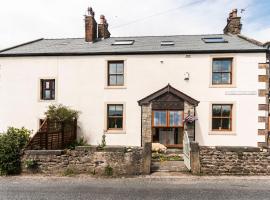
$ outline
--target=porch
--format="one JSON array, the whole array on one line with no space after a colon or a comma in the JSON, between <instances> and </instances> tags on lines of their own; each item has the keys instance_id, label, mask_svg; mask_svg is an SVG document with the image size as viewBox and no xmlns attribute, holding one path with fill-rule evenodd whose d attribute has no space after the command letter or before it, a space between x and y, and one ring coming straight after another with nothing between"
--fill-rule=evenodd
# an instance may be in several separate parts
<instances>
[{"instance_id":1,"label":"porch","mask_svg":"<svg viewBox=\"0 0 270 200\"><path fill-rule=\"evenodd\" d=\"M190 141L195 141L195 121L196 107L200 102L174 88L169 83L167 86L138 101L138 102L141 107L141 112L142 140L141 142L143 147L147 143L160 143L164 145L168 148L183 148L183 140L184 132L185 130L188 134Z\"/></svg>"}]
</instances>

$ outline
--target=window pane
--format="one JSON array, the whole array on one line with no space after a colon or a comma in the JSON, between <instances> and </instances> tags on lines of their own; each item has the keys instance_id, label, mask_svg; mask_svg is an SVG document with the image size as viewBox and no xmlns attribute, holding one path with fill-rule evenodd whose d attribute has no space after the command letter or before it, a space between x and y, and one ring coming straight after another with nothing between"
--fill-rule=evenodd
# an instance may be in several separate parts
<instances>
[{"instance_id":1,"label":"window pane","mask_svg":"<svg viewBox=\"0 0 270 200\"><path fill-rule=\"evenodd\" d=\"M212 83L215 84L220 84L221 82L221 73L213 73L212 78Z\"/></svg>"},{"instance_id":2,"label":"window pane","mask_svg":"<svg viewBox=\"0 0 270 200\"><path fill-rule=\"evenodd\" d=\"M166 111L155 111L154 114L154 126L166 126L167 122L166 124Z\"/></svg>"},{"instance_id":3,"label":"window pane","mask_svg":"<svg viewBox=\"0 0 270 200\"><path fill-rule=\"evenodd\" d=\"M44 97L46 99L51 99L51 91L49 90L45 90Z\"/></svg>"},{"instance_id":4,"label":"window pane","mask_svg":"<svg viewBox=\"0 0 270 200\"><path fill-rule=\"evenodd\" d=\"M124 79L123 75L117 75L117 85L123 85L124 83Z\"/></svg>"},{"instance_id":5,"label":"window pane","mask_svg":"<svg viewBox=\"0 0 270 200\"><path fill-rule=\"evenodd\" d=\"M231 105L223 105L222 108L222 116L225 117L229 117L231 114Z\"/></svg>"},{"instance_id":6,"label":"window pane","mask_svg":"<svg viewBox=\"0 0 270 200\"><path fill-rule=\"evenodd\" d=\"M50 88L50 83L51 82L47 81L45 83L45 88L48 89Z\"/></svg>"},{"instance_id":7,"label":"window pane","mask_svg":"<svg viewBox=\"0 0 270 200\"><path fill-rule=\"evenodd\" d=\"M118 63L117 66L117 74L123 74L124 72L124 67L123 63Z\"/></svg>"},{"instance_id":8,"label":"window pane","mask_svg":"<svg viewBox=\"0 0 270 200\"><path fill-rule=\"evenodd\" d=\"M169 111L170 119L170 124L168 125L173 126L182 126L182 112L180 111Z\"/></svg>"},{"instance_id":9,"label":"window pane","mask_svg":"<svg viewBox=\"0 0 270 200\"><path fill-rule=\"evenodd\" d=\"M213 105L212 108L212 116L215 117L220 117L221 115L221 105Z\"/></svg>"},{"instance_id":10,"label":"window pane","mask_svg":"<svg viewBox=\"0 0 270 200\"><path fill-rule=\"evenodd\" d=\"M221 72L221 64L220 60L213 60L213 72Z\"/></svg>"},{"instance_id":11,"label":"window pane","mask_svg":"<svg viewBox=\"0 0 270 200\"><path fill-rule=\"evenodd\" d=\"M115 128L123 128L123 118L116 118L116 122L115 120L116 124L115 122Z\"/></svg>"},{"instance_id":12,"label":"window pane","mask_svg":"<svg viewBox=\"0 0 270 200\"><path fill-rule=\"evenodd\" d=\"M229 118L225 118L225 120L223 117L222 122L222 129L231 129L230 119Z\"/></svg>"},{"instance_id":13,"label":"window pane","mask_svg":"<svg viewBox=\"0 0 270 200\"><path fill-rule=\"evenodd\" d=\"M222 83L225 84L229 84L231 82L230 77L230 73L222 73Z\"/></svg>"},{"instance_id":14,"label":"window pane","mask_svg":"<svg viewBox=\"0 0 270 200\"><path fill-rule=\"evenodd\" d=\"M215 130L213 129L218 130L221 128L221 119L219 118L213 118L212 121L212 129Z\"/></svg>"},{"instance_id":15,"label":"window pane","mask_svg":"<svg viewBox=\"0 0 270 200\"><path fill-rule=\"evenodd\" d=\"M167 123L165 122L167 121L166 118L166 112L164 111L165 112L161 112L160 115L160 125L165 126L166 126Z\"/></svg>"},{"instance_id":16,"label":"window pane","mask_svg":"<svg viewBox=\"0 0 270 200\"><path fill-rule=\"evenodd\" d=\"M110 75L109 80L109 85L116 85L117 83L117 78L116 77L118 76L114 75Z\"/></svg>"},{"instance_id":17,"label":"window pane","mask_svg":"<svg viewBox=\"0 0 270 200\"><path fill-rule=\"evenodd\" d=\"M109 66L109 73L112 74L116 74L117 72L117 64L115 63L110 63Z\"/></svg>"},{"instance_id":18,"label":"window pane","mask_svg":"<svg viewBox=\"0 0 270 200\"><path fill-rule=\"evenodd\" d=\"M221 63L221 71L224 72L231 72L231 60L223 60Z\"/></svg>"},{"instance_id":19,"label":"window pane","mask_svg":"<svg viewBox=\"0 0 270 200\"><path fill-rule=\"evenodd\" d=\"M115 105L109 105L108 108L108 113L109 111L108 115L111 116L113 116L115 112L115 108L116 110Z\"/></svg>"}]
</instances>

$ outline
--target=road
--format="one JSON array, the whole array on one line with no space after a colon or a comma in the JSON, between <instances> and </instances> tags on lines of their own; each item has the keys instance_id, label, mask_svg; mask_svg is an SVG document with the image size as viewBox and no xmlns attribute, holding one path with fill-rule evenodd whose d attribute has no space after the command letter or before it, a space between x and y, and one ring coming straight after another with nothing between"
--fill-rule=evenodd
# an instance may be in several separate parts
<instances>
[{"instance_id":1,"label":"road","mask_svg":"<svg viewBox=\"0 0 270 200\"><path fill-rule=\"evenodd\" d=\"M96 179L88 177L38 177L24 176L22 177L0 177L0 199L4 200L8 199L13 200L25 200L30 199L37 200L41 199L66 200L84 200L88 199L99 200L133 200L141 199L146 200L150 199L159 200L167 200L172 199L183 200L190 199L194 200L198 199L203 200L209 199L218 200L257 200L270 199L270 177L190 177L188 176L180 178L152 178L148 177L144 178L100 179Z\"/></svg>"}]
</instances>

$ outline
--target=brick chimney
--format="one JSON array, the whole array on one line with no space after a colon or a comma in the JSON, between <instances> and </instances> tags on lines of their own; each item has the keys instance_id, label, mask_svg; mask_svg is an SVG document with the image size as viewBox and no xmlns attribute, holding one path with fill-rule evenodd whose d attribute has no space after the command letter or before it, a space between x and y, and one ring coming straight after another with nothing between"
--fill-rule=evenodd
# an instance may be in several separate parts
<instances>
[{"instance_id":1,"label":"brick chimney","mask_svg":"<svg viewBox=\"0 0 270 200\"><path fill-rule=\"evenodd\" d=\"M241 32L242 26L241 21L241 17L238 17L237 14L237 9L235 9L231 11L227 20L227 24L223 31L224 33L225 34L229 34L227 33L234 34L240 34Z\"/></svg>"},{"instance_id":2,"label":"brick chimney","mask_svg":"<svg viewBox=\"0 0 270 200\"><path fill-rule=\"evenodd\" d=\"M94 42L97 38L97 23L95 19L95 13L91 7L89 7L87 11L87 15L85 15L85 41L88 42Z\"/></svg>"},{"instance_id":3,"label":"brick chimney","mask_svg":"<svg viewBox=\"0 0 270 200\"><path fill-rule=\"evenodd\" d=\"M98 38L103 38L105 39L110 37L110 33L108 29L108 25L109 26L106 19L104 15L101 15L100 18L100 24L98 24Z\"/></svg>"}]
</instances>

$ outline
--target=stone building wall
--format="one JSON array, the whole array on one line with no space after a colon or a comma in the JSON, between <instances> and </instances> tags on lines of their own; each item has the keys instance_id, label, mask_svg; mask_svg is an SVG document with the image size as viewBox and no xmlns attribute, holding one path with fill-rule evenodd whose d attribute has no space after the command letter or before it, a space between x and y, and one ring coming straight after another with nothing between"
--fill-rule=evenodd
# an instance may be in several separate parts
<instances>
[{"instance_id":1,"label":"stone building wall","mask_svg":"<svg viewBox=\"0 0 270 200\"><path fill-rule=\"evenodd\" d=\"M252 147L210 147L200 146L199 150L200 170L201 174L214 175L270 175L270 154L269 150Z\"/></svg>"},{"instance_id":2,"label":"stone building wall","mask_svg":"<svg viewBox=\"0 0 270 200\"><path fill-rule=\"evenodd\" d=\"M143 157L142 155L143 153L142 148L138 147L131 148L121 147L106 147L102 150L99 150L95 147L76 147L76 150L68 150L64 151L60 150L53 151L43 150L31 150L25 151L21 159L22 165L22 173L31 173L35 172L50 175L58 175L81 174L87 174L100 176L107 175L117 176L126 175L137 175L142 174ZM33 160L37 161L37 169L30 169L25 166L28 160ZM107 174L109 170L113 174Z\"/></svg>"}]
</instances>

